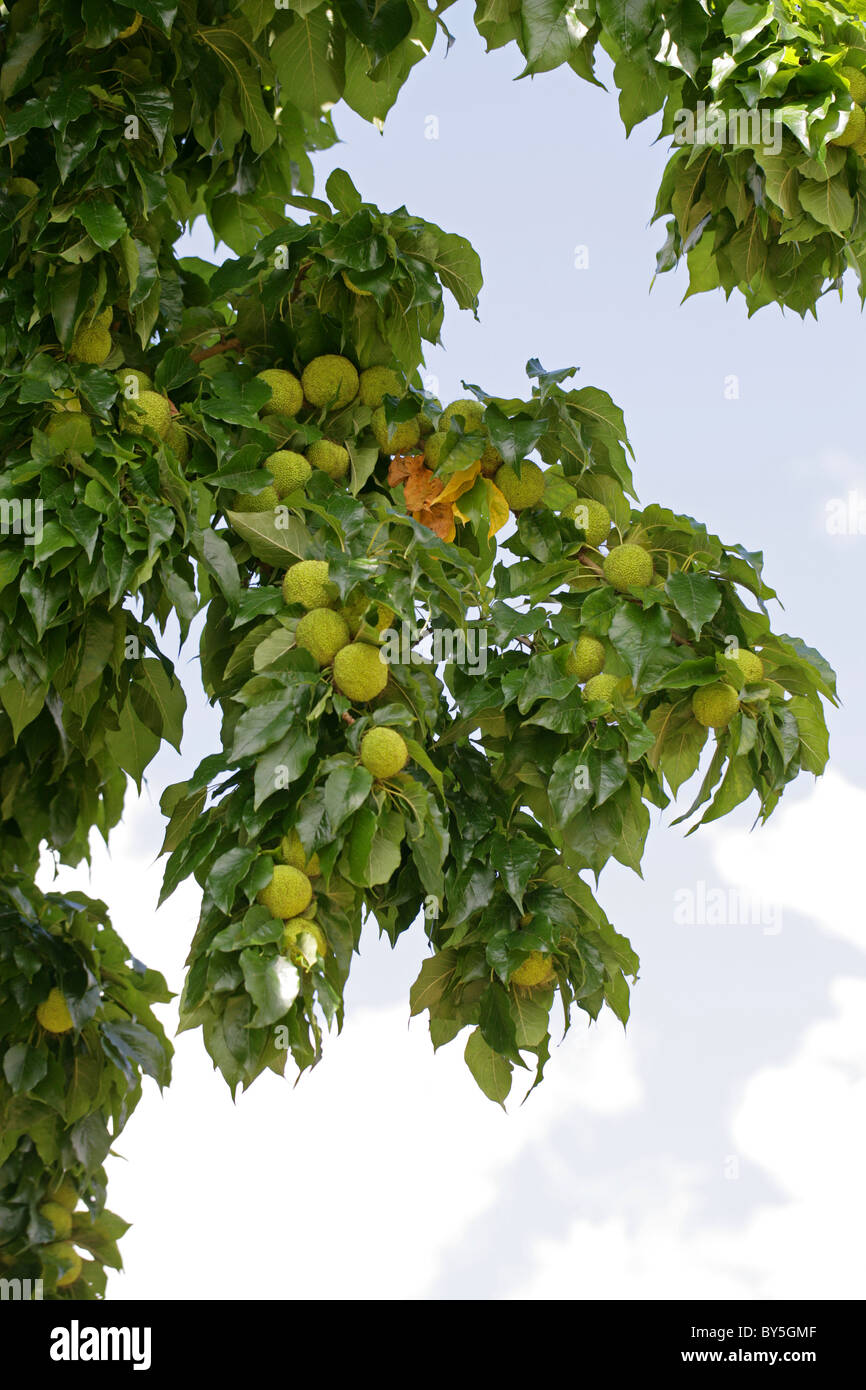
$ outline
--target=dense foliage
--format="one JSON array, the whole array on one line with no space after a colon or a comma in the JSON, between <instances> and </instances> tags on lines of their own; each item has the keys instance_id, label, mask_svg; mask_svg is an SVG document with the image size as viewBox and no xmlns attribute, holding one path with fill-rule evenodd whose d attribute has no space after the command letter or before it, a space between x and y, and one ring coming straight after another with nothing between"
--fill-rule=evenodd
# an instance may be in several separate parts
<instances>
[{"instance_id":1,"label":"dense foliage","mask_svg":"<svg viewBox=\"0 0 866 1390\"><path fill-rule=\"evenodd\" d=\"M187 783L167 789L164 896L191 874L204 891L181 1007L233 1090L263 1071L316 1063L326 1027L343 1020L343 986L367 916L391 938L423 929L429 945L409 1007L427 1013L435 1047L464 1034L466 1062L486 1095L504 1101L518 1067L539 1081L549 1054L553 1005L626 1019L638 958L598 905L589 880L612 856L639 872L650 807L665 807L715 740L693 810L712 820L755 794L763 818L798 771L820 772L828 756L822 701L835 699L832 673L815 651L771 629L760 559L660 505L637 507L622 414L605 393L530 361L527 398L508 400L473 384L448 408L422 390L423 344L438 342L446 294L474 312L482 277L466 241L399 208L387 214L366 203L340 170L315 198L310 154L335 139L329 108L338 99L380 121L443 21L416 1L312 3L23 0L0 8L0 851L0 1278L42 1278L50 1297L101 1297L125 1223L105 1210L104 1160L139 1098L143 1074L167 1083L171 1049L150 1007L169 999L163 979L132 956L95 900L36 887L40 853L74 868L121 818L127 775L139 784L163 740L179 748L186 700L165 649L206 608L200 655L205 692L222 707L222 742ZM539 48L544 6L502 6L477 14L491 45L517 38L534 72L567 60L587 77L595 38L614 51L615 15L628 13L616 69L650 112L676 99L629 69L656 7L603 6L575 48L576 14L556 5ZM684 239L721 267L725 225L704 169L692 203L671 192ZM201 214L236 256L219 268L173 249L184 226ZM851 36L827 17L826 110L849 109L833 68ZM845 153L824 186L856 193L860 157ZM785 17L775 12L736 52L752 63ZM704 59L719 37L698 5L690 31ZM754 205L729 214L765 225L758 178L746 174ZM820 166L825 125L814 120L815 166ZM779 279L774 295L791 304L796 289ZM809 37L788 35L784 63ZM754 303L758 281L737 276Z\"/></svg>"}]
</instances>

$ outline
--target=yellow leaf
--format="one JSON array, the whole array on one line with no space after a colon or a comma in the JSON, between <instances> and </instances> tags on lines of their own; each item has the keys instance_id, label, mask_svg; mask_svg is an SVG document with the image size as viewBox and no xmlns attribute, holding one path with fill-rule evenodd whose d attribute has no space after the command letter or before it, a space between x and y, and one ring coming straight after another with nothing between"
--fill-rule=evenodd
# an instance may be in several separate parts
<instances>
[{"instance_id":1,"label":"yellow leaf","mask_svg":"<svg viewBox=\"0 0 866 1390\"><path fill-rule=\"evenodd\" d=\"M464 493L471 489L480 471L480 461L476 461L465 469L451 475L442 491L436 498L437 503L452 503Z\"/></svg>"},{"instance_id":2,"label":"yellow leaf","mask_svg":"<svg viewBox=\"0 0 866 1390\"><path fill-rule=\"evenodd\" d=\"M488 493L488 508L490 523L488 538L492 538L506 523L510 514L509 506L504 496L491 479L484 479Z\"/></svg>"}]
</instances>

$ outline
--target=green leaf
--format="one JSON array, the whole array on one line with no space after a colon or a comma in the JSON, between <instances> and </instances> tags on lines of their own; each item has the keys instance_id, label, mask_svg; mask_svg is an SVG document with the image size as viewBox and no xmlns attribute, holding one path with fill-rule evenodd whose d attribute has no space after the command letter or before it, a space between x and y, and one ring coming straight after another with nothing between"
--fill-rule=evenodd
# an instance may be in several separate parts
<instances>
[{"instance_id":1,"label":"green leaf","mask_svg":"<svg viewBox=\"0 0 866 1390\"><path fill-rule=\"evenodd\" d=\"M167 673L161 662L154 658L147 658L142 661L136 679L137 685L147 693L159 711L162 737L180 752L181 740L187 698L179 681Z\"/></svg>"},{"instance_id":2,"label":"green leaf","mask_svg":"<svg viewBox=\"0 0 866 1390\"><path fill-rule=\"evenodd\" d=\"M361 766L338 768L329 775L324 785L324 802L329 824L335 834L343 824L365 801L373 785L373 778L367 769Z\"/></svg>"},{"instance_id":3,"label":"green leaf","mask_svg":"<svg viewBox=\"0 0 866 1390\"><path fill-rule=\"evenodd\" d=\"M106 745L111 755L120 767L132 777L140 792L142 777L145 769L159 750L160 739L142 723L135 713L131 701L127 699L118 715L119 729L106 734Z\"/></svg>"},{"instance_id":4,"label":"green leaf","mask_svg":"<svg viewBox=\"0 0 866 1390\"><path fill-rule=\"evenodd\" d=\"M284 956L264 957L254 947L240 953L240 960L247 991L257 1009L250 1022L250 1027L265 1027L276 1022L287 1014L300 991L300 978L297 968Z\"/></svg>"},{"instance_id":5,"label":"green leaf","mask_svg":"<svg viewBox=\"0 0 866 1390\"><path fill-rule=\"evenodd\" d=\"M715 614L720 606L722 595L719 586L708 576L692 572L686 573L679 571L671 575L666 584L665 590L696 637L700 636L703 627Z\"/></svg>"},{"instance_id":6,"label":"green leaf","mask_svg":"<svg viewBox=\"0 0 866 1390\"><path fill-rule=\"evenodd\" d=\"M14 1094L33 1090L46 1074L48 1065L46 1053L25 1043L21 1043L13 1046L6 1051L3 1062L3 1071L6 1079Z\"/></svg>"},{"instance_id":7,"label":"green leaf","mask_svg":"<svg viewBox=\"0 0 866 1390\"><path fill-rule=\"evenodd\" d=\"M231 912L237 887L246 876L258 853L257 848L237 845L218 858L212 866L207 878L207 890L217 907L227 914Z\"/></svg>"},{"instance_id":8,"label":"green leaf","mask_svg":"<svg viewBox=\"0 0 866 1390\"><path fill-rule=\"evenodd\" d=\"M410 1016L414 1016L426 1009L433 1011L442 998L444 992L453 979L457 957L456 951L445 950L430 957L423 962L420 972L410 990Z\"/></svg>"},{"instance_id":9,"label":"green leaf","mask_svg":"<svg viewBox=\"0 0 866 1390\"><path fill-rule=\"evenodd\" d=\"M313 544L309 531L296 517L290 515L285 508L278 508L276 513L241 513L227 510L226 516L234 531L247 542L252 553L256 558L276 567L287 568L298 559L308 558Z\"/></svg>"},{"instance_id":10,"label":"green leaf","mask_svg":"<svg viewBox=\"0 0 866 1390\"><path fill-rule=\"evenodd\" d=\"M484 1094L490 1099L503 1106L511 1088L512 1074L512 1064L489 1047L482 1034L480 1028L476 1028L469 1037L464 1053L465 1061L476 1082Z\"/></svg>"},{"instance_id":11,"label":"green leaf","mask_svg":"<svg viewBox=\"0 0 866 1390\"><path fill-rule=\"evenodd\" d=\"M128 232L127 223L117 206L106 198L101 197L80 203L76 209L76 214L93 242L102 250L108 250L123 236Z\"/></svg>"},{"instance_id":12,"label":"green leaf","mask_svg":"<svg viewBox=\"0 0 866 1390\"><path fill-rule=\"evenodd\" d=\"M655 742L648 755L649 764L660 771L675 796L682 785L692 777L699 767L701 752L706 742L708 730L694 719L689 698L675 705L664 703L656 706L647 718L647 726L655 736Z\"/></svg>"},{"instance_id":13,"label":"green leaf","mask_svg":"<svg viewBox=\"0 0 866 1390\"><path fill-rule=\"evenodd\" d=\"M291 25L275 40L270 49L270 57L276 72L283 98L304 111L317 114L340 99L343 90L344 76L342 54L336 41L336 31L327 18L325 7L321 5L310 14L293 16Z\"/></svg>"},{"instance_id":14,"label":"green leaf","mask_svg":"<svg viewBox=\"0 0 866 1390\"><path fill-rule=\"evenodd\" d=\"M829 756L829 737L825 721L819 708L806 697L796 696L791 698L786 707L795 717L799 729L800 739L800 759L803 767L817 776L823 772Z\"/></svg>"}]
</instances>

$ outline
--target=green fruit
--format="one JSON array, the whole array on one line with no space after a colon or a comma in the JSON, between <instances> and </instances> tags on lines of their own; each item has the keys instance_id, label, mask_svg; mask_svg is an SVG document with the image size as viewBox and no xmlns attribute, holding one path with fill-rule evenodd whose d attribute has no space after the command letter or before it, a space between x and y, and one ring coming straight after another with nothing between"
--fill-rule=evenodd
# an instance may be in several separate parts
<instances>
[{"instance_id":1,"label":"green fruit","mask_svg":"<svg viewBox=\"0 0 866 1390\"><path fill-rule=\"evenodd\" d=\"M376 609L376 620L367 619L367 615L372 605L372 601L364 593L360 593L351 599L342 607L341 611L348 624L353 636L357 634L364 621L367 621L380 632L389 627L395 616L392 610L385 605L377 601L375 605Z\"/></svg>"},{"instance_id":2,"label":"green fruit","mask_svg":"<svg viewBox=\"0 0 866 1390\"><path fill-rule=\"evenodd\" d=\"M53 1203L61 1204L67 1211L73 1211L78 1202L78 1193L76 1187L69 1178L64 1178L58 1186L48 1194L48 1200Z\"/></svg>"},{"instance_id":3,"label":"green fruit","mask_svg":"<svg viewBox=\"0 0 866 1390\"><path fill-rule=\"evenodd\" d=\"M306 457L309 464L330 476L333 480L337 481L343 478L349 469L349 453L343 446L331 441L323 439L314 442L308 447Z\"/></svg>"},{"instance_id":4,"label":"green fruit","mask_svg":"<svg viewBox=\"0 0 866 1390\"><path fill-rule=\"evenodd\" d=\"M70 1211L61 1203L54 1201L47 1201L39 1209L40 1214L51 1223L56 1236L64 1239L70 1234L72 1226L72 1216Z\"/></svg>"},{"instance_id":5,"label":"green fruit","mask_svg":"<svg viewBox=\"0 0 866 1390\"><path fill-rule=\"evenodd\" d=\"M359 384L359 398L362 404L374 410L381 406L385 395L390 395L400 399L404 394L404 386L395 372L389 368L379 366L368 368L360 373Z\"/></svg>"},{"instance_id":6,"label":"green fruit","mask_svg":"<svg viewBox=\"0 0 866 1390\"><path fill-rule=\"evenodd\" d=\"M74 1024L62 992L56 987L51 989L47 998L36 1007L36 1017L41 1026L47 1031L53 1034L62 1034L72 1029Z\"/></svg>"},{"instance_id":7,"label":"green fruit","mask_svg":"<svg viewBox=\"0 0 866 1390\"><path fill-rule=\"evenodd\" d=\"M123 367L115 373L115 377L121 389L121 400L137 400L142 391L152 391L153 385L151 377L144 371L127 367Z\"/></svg>"},{"instance_id":8,"label":"green fruit","mask_svg":"<svg viewBox=\"0 0 866 1390\"><path fill-rule=\"evenodd\" d=\"M735 651L726 653L727 659L734 661L738 666L746 684L755 684L763 679L764 673L764 667L761 658L756 654L747 649L740 648Z\"/></svg>"},{"instance_id":9,"label":"green fruit","mask_svg":"<svg viewBox=\"0 0 866 1390\"><path fill-rule=\"evenodd\" d=\"M154 432L161 438L165 438L172 424L171 408L168 399L157 392L146 389L139 391L138 395L128 400L124 399L123 426L128 433L143 435L147 429Z\"/></svg>"},{"instance_id":10,"label":"green fruit","mask_svg":"<svg viewBox=\"0 0 866 1390\"><path fill-rule=\"evenodd\" d=\"M737 711L739 704L739 693L725 682L717 682L697 689L692 697L692 710L696 721L705 727L714 728L725 728Z\"/></svg>"},{"instance_id":11,"label":"green fruit","mask_svg":"<svg viewBox=\"0 0 866 1390\"><path fill-rule=\"evenodd\" d=\"M595 499L580 497L563 514L573 520L577 528L583 531L586 543L592 547L597 547L605 540L610 531L611 519L607 508L600 502Z\"/></svg>"},{"instance_id":12,"label":"green fruit","mask_svg":"<svg viewBox=\"0 0 866 1390\"><path fill-rule=\"evenodd\" d=\"M69 353L70 360L91 365L102 365L112 352L112 339L107 329L97 326L93 326L79 329L74 336Z\"/></svg>"},{"instance_id":13,"label":"green fruit","mask_svg":"<svg viewBox=\"0 0 866 1390\"><path fill-rule=\"evenodd\" d=\"M271 882L257 894L257 901L267 908L273 917L286 919L302 915L312 900L312 886L306 874L294 867L277 864Z\"/></svg>"},{"instance_id":14,"label":"green fruit","mask_svg":"<svg viewBox=\"0 0 866 1390\"><path fill-rule=\"evenodd\" d=\"M181 464L185 463L189 456L189 441L186 432L176 420L173 420L165 437L165 442L172 450Z\"/></svg>"},{"instance_id":15,"label":"green fruit","mask_svg":"<svg viewBox=\"0 0 866 1390\"><path fill-rule=\"evenodd\" d=\"M280 414L294 417L302 407L304 394L300 381L290 372L280 369L267 369L257 374L256 379L264 382L271 390L270 401L262 408L265 412L272 411Z\"/></svg>"},{"instance_id":16,"label":"green fruit","mask_svg":"<svg viewBox=\"0 0 866 1390\"><path fill-rule=\"evenodd\" d=\"M320 666L330 665L338 652L350 642L350 634L348 624L340 614L329 608L322 607L310 610L299 621L295 635L296 645L310 652Z\"/></svg>"},{"instance_id":17,"label":"green fruit","mask_svg":"<svg viewBox=\"0 0 866 1390\"><path fill-rule=\"evenodd\" d=\"M384 406L380 406L372 415L371 426L381 453L391 454L404 453L416 447L420 439L420 426L417 416L407 421L387 423Z\"/></svg>"},{"instance_id":18,"label":"green fruit","mask_svg":"<svg viewBox=\"0 0 866 1390\"><path fill-rule=\"evenodd\" d=\"M287 570L282 582L282 592L284 600L287 604L298 603L308 610L332 606L336 590L329 584L329 568L327 561L306 560L297 562Z\"/></svg>"},{"instance_id":19,"label":"green fruit","mask_svg":"<svg viewBox=\"0 0 866 1390\"><path fill-rule=\"evenodd\" d=\"M385 727L375 727L366 732L361 741L360 758L364 767L380 780L385 780L395 775L405 767L409 757L408 748L402 736L396 730Z\"/></svg>"},{"instance_id":20,"label":"green fruit","mask_svg":"<svg viewBox=\"0 0 866 1390\"><path fill-rule=\"evenodd\" d=\"M482 475L489 478L493 478L500 469L503 463L502 454L489 442L485 447L481 455L480 461Z\"/></svg>"},{"instance_id":21,"label":"green fruit","mask_svg":"<svg viewBox=\"0 0 866 1390\"><path fill-rule=\"evenodd\" d=\"M269 455L265 460L263 466L271 473L278 496L282 497L304 486L310 477L312 471L309 463L301 454L286 450L279 450Z\"/></svg>"},{"instance_id":22,"label":"green fruit","mask_svg":"<svg viewBox=\"0 0 866 1390\"><path fill-rule=\"evenodd\" d=\"M846 126L842 133L828 143L838 147L846 147L853 146L859 143L866 133L866 114L860 106L855 105L849 113Z\"/></svg>"},{"instance_id":23,"label":"green fruit","mask_svg":"<svg viewBox=\"0 0 866 1390\"><path fill-rule=\"evenodd\" d=\"M66 1287L76 1282L82 1271L82 1260L71 1244L64 1242L60 1242L44 1246L45 1252L61 1262L70 1266L57 1280L57 1288Z\"/></svg>"},{"instance_id":24,"label":"green fruit","mask_svg":"<svg viewBox=\"0 0 866 1390\"><path fill-rule=\"evenodd\" d=\"M318 876L321 872L318 854L314 852L307 861L303 845L297 831L292 830L282 838L279 852L284 863L302 871L310 878Z\"/></svg>"},{"instance_id":25,"label":"green fruit","mask_svg":"<svg viewBox=\"0 0 866 1390\"><path fill-rule=\"evenodd\" d=\"M94 325L109 330L113 322L115 311L113 306L107 306L96 315L93 321Z\"/></svg>"},{"instance_id":26,"label":"green fruit","mask_svg":"<svg viewBox=\"0 0 866 1390\"><path fill-rule=\"evenodd\" d=\"M866 75L861 69L851 66L843 66L837 70L839 74L847 84L853 100L857 104L862 106L866 101Z\"/></svg>"},{"instance_id":27,"label":"green fruit","mask_svg":"<svg viewBox=\"0 0 866 1390\"><path fill-rule=\"evenodd\" d=\"M510 983L519 987L530 989L549 984L555 977L555 967L550 957L537 950L533 950L527 958L510 976Z\"/></svg>"},{"instance_id":28,"label":"green fruit","mask_svg":"<svg viewBox=\"0 0 866 1390\"><path fill-rule=\"evenodd\" d=\"M585 683L583 690L584 699L610 702L619 686L619 678L609 673L601 673L594 676Z\"/></svg>"},{"instance_id":29,"label":"green fruit","mask_svg":"<svg viewBox=\"0 0 866 1390\"><path fill-rule=\"evenodd\" d=\"M634 586L644 587L651 584L653 577L653 557L640 545L625 543L612 550L603 561L604 576L611 585L620 591L624 591Z\"/></svg>"},{"instance_id":30,"label":"green fruit","mask_svg":"<svg viewBox=\"0 0 866 1390\"><path fill-rule=\"evenodd\" d=\"M438 427L439 431L444 432L448 431L452 418L461 416L464 434L480 430L483 426L483 419L485 407L481 402L473 399L460 399L450 404L443 410Z\"/></svg>"},{"instance_id":31,"label":"green fruit","mask_svg":"<svg viewBox=\"0 0 866 1390\"><path fill-rule=\"evenodd\" d=\"M238 512L254 512L261 513L271 511L279 504L279 497L274 487L268 486L256 494L247 494L239 493L234 496L232 510Z\"/></svg>"},{"instance_id":32,"label":"green fruit","mask_svg":"<svg viewBox=\"0 0 866 1390\"><path fill-rule=\"evenodd\" d=\"M596 676L603 670L605 658L605 648L599 640L588 635L581 635L570 648L564 667L569 674L576 676L581 682Z\"/></svg>"},{"instance_id":33,"label":"green fruit","mask_svg":"<svg viewBox=\"0 0 866 1390\"><path fill-rule=\"evenodd\" d=\"M93 439L89 418L81 413L69 411L54 413L46 424L44 432L51 438L63 430L65 449L84 452L92 445Z\"/></svg>"},{"instance_id":34,"label":"green fruit","mask_svg":"<svg viewBox=\"0 0 866 1390\"><path fill-rule=\"evenodd\" d=\"M319 925L310 919L300 916L287 921L283 932L282 949L299 968L309 970L316 964L317 960L324 958L328 951L328 944L324 933Z\"/></svg>"},{"instance_id":35,"label":"green fruit","mask_svg":"<svg viewBox=\"0 0 866 1390\"><path fill-rule=\"evenodd\" d=\"M333 665L334 684L341 692L354 702L365 702L373 700L384 690L388 680L388 665L382 656L379 648L365 642L352 642L337 653Z\"/></svg>"},{"instance_id":36,"label":"green fruit","mask_svg":"<svg viewBox=\"0 0 866 1390\"><path fill-rule=\"evenodd\" d=\"M358 395L359 383L358 372L352 363L343 356L328 354L316 358L307 365L302 374L303 392L308 402L315 407L328 407L334 409L349 404Z\"/></svg>"},{"instance_id":37,"label":"green fruit","mask_svg":"<svg viewBox=\"0 0 866 1390\"><path fill-rule=\"evenodd\" d=\"M446 432L438 431L429 436L425 441L424 450L426 462L430 469L435 472L440 462L442 448L446 439Z\"/></svg>"},{"instance_id":38,"label":"green fruit","mask_svg":"<svg viewBox=\"0 0 866 1390\"><path fill-rule=\"evenodd\" d=\"M520 466L520 475L512 465L504 464L496 474L495 485L500 490L512 511L517 512L537 505L543 497L545 485L543 471L535 464L529 461L523 461Z\"/></svg>"}]
</instances>

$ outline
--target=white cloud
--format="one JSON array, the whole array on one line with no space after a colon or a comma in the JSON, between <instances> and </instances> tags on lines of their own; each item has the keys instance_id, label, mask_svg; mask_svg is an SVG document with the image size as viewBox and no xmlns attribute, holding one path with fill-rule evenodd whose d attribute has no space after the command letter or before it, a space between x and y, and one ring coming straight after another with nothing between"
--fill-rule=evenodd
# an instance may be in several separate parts
<instances>
[{"instance_id":1,"label":"white cloud","mask_svg":"<svg viewBox=\"0 0 866 1390\"><path fill-rule=\"evenodd\" d=\"M761 900L778 902L791 911L815 919L823 931L866 950L866 902L862 889L863 861L863 825L866 820L866 791L846 781L838 772L831 771L817 781L809 797L781 808L770 822L752 835L746 830L718 829L714 837L715 859L720 870L731 881Z\"/></svg>"}]
</instances>

